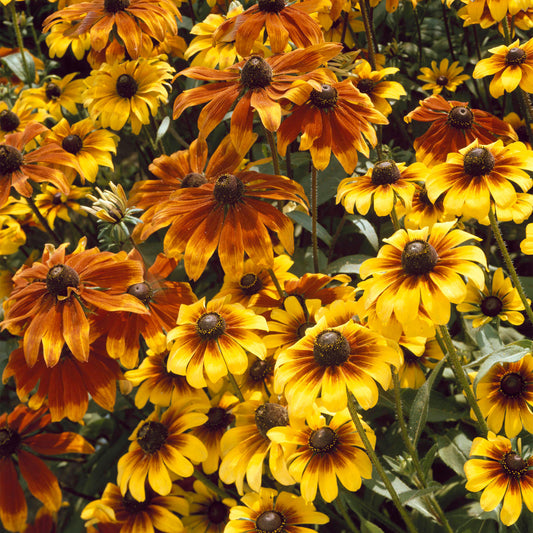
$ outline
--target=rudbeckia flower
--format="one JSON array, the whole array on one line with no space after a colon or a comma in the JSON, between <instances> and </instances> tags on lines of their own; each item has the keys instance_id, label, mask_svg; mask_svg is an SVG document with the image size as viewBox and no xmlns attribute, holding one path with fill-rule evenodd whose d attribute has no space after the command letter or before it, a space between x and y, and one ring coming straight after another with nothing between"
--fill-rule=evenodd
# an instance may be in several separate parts
<instances>
[{"instance_id":1,"label":"rudbeckia flower","mask_svg":"<svg viewBox=\"0 0 533 533\"><path fill-rule=\"evenodd\" d=\"M415 192L412 199L411 208L405 213L404 224L407 229L419 229L426 226L431 226L436 223L455 218L450 215L446 215L444 211L442 194L434 203L429 199L425 185L415 184Z\"/></svg>"},{"instance_id":2,"label":"rudbeckia flower","mask_svg":"<svg viewBox=\"0 0 533 533\"><path fill-rule=\"evenodd\" d=\"M402 336L398 341L404 357L404 361L398 372L400 387L416 389L420 388L426 381L426 370L434 368L444 355L436 339L427 339L423 337L410 337Z\"/></svg>"},{"instance_id":3,"label":"rudbeckia flower","mask_svg":"<svg viewBox=\"0 0 533 533\"><path fill-rule=\"evenodd\" d=\"M459 61L454 61L450 66L449 61L446 57L440 62L438 66L436 61L431 61L431 68L423 67L419 70L423 73L416 78L427 83L421 86L423 90L431 90L433 95L440 94L444 88L451 92L455 92L459 85L470 77L465 74L460 74L465 70L459 66Z\"/></svg>"},{"instance_id":4,"label":"rudbeckia flower","mask_svg":"<svg viewBox=\"0 0 533 533\"><path fill-rule=\"evenodd\" d=\"M55 433L43 431L52 419L45 408L33 411L20 403L13 411L0 415L0 519L4 527L10 531L19 531L23 529L27 519L27 505L22 487L19 481L16 465L25 482L29 491L49 509L55 511L59 510L62 500L61 490L56 477L38 455L53 456L68 453L91 454L95 449L80 435L70 432Z\"/></svg>"},{"instance_id":5,"label":"rudbeckia flower","mask_svg":"<svg viewBox=\"0 0 533 533\"><path fill-rule=\"evenodd\" d=\"M506 526L510 526L517 521L521 513L523 502L533 513L533 457L525 458L519 453L513 450L510 440L502 436L496 436L493 432L489 431L487 439L480 437L474 439L470 453L471 459L465 463L464 468L467 480L466 489L473 492L483 491L480 502L481 508L485 511L492 511L503 499L503 503L500 513L500 519Z\"/></svg>"},{"instance_id":6,"label":"rudbeckia flower","mask_svg":"<svg viewBox=\"0 0 533 533\"><path fill-rule=\"evenodd\" d=\"M0 142L4 141L6 134L24 131L27 125L32 122L41 123L49 116L45 110L40 108L35 109L32 105L25 104L21 98L15 101L12 107L8 106L6 102L0 100Z\"/></svg>"},{"instance_id":7,"label":"rudbeckia flower","mask_svg":"<svg viewBox=\"0 0 533 533\"><path fill-rule=\"evenodd\" d=\"M520 246L522 253L529 255L533 255L533 223L531 223L526 226L526 235L525 239L521 241Z\"/></svg>"},{"instance_id":8,"label":"rudbeckia flower","mask_svg":"<svg viewBox=\"0 0 533 533\"><path fill-rule=\"evenodd\" d=\"M495 98L502 96L506 92L513 92L518 86L527 93L533 93L533 38L521 46L518 39L509 45L504 45L498 46L489 50L492 56L488 58L480 60L476 65L473 74L473 78L477 79L494 74L494 76L490 83L489 88L491 95Z\"/></svg>"},{"instance_id":9,"label":"rudbeckia flower","mask_svg":"<svg viewBox=\"0 0 533 533\"><path fill-rule=\"evenodd\" d=\"M19 249L26 241L26 234L14 217L0 214L0 255L8 255L16 253Z\"/></svg>"},{"instance_id":10,"label":"rudbeckia flower","mask_svg":"<svg viewBox=\"0 0 533 533\"><path fill-rule=\"evenodd\" d=\"M445 161L448 153L457 151L467 146L477 139L480 144L489 144L497 140L497 137L503 137L507 140L517 140L517 135L511 126L488 112L470 108L468 102L448 101L439 95L433 95L419 102L420 106L406 115L404 121L409 122L413 120L432 123L428 130L414 141L417 160L429 166Z\"/></svg>"}]
</instances>

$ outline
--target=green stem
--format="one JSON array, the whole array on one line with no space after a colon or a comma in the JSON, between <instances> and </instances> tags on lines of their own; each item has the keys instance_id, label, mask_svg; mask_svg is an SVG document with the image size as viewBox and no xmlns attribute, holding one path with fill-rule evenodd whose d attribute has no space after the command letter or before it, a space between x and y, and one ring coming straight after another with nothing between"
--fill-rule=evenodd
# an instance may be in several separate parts
<instances>
[{"instance_id":1,"label":"green stem","mask_svg":"<svg viewBox=\"0 0 533 533\"><path fill-rule=\"evenodd\" d=\"M405 508L402 504L397 493L394 488L368 438L358 414L356 401L351 391L347 390L348 402L348 408L354 424L363 443L366 451L374 467L389 493L393 502L402 518L408 530L412 533L418 532Z\"/></svg>"},{"instance_id":2,"label":"green stem","mask_svg":"<svg viewBox=\"0 0 533 533\"><path fill-rule=\"evenodd\" d=\"M280 297L280 298L284 299L286 295L280 284L278 279L273 270L273 269L269 268L267 270L273 282Z\"/></svg>"},{"instance_id":3,"label":"green stem","mask_svg":"<svg viewBox=\"0 0 533 533\"><path fill-rule=\"evenodd\" d=\"M26 75L26 81L29 87L31 87L34 80L32 80L29 68L26 60L23 41L22 36L18 22L15 6L15 2L16 1L12 0L9 5L10 10L12 19L13 25L15 32L17 44L20 51L23 67L24 71Z\"/></svg>"},{"instance_id":4,"label":"green stem","mask_svg":"<svg viewBox=\"0 0 533 533\"><path fill-rule=\"evenodd\" d=\"M412 7L413 14L413 18L415 22L416 29L418 42L418 61L420 67L423 63L422 64L423 59L422 52L422 40L420 23L417 12L415 7Z\"/></svg>"},{"instance_id":5,"label":"green stem","mask_svg":"<svg viewBox=\"0 0 533 533\"><path fill-rule=\"evenodd\" d=\"M501 254L502 254L507 270L524 306L529 320L533 325L533 312L530 305L513 263L500 230L498 223L495 216L492 204L489 213L489 218L492 230Z\"/></svg>"},{"instance_id":6,"label":"green stem","mask_svg":"<svg viewBox=\"0 0 533 533\"><path fill-rule=\"evenodd\" d=\"M245 399L233 375L228 370L228 379L232 386L236 395L241 403L242 403L246 400Z\"/></svg>"},{"instance_id":7,"label":"green stem","mask_svg":"<svg viewBox=\"0 0 533 533\"><path fill-rule=\"evenodd\" d=\"M318 214L318 205L317 193L318 189L317 176L317 170L312 163L311 170L311 199L312 221L312 246L313 264L314 272L319 273L318 252L317 222Z\"/></svg>"},{"instance_id":8,"label":"green stem","mask_svg":"<svg viewBox=\"0 0 533 533\"><path fill-rule=\"evenodd\" d=\"M348 526L348 529L354 533L359 533L359 530L351 519L347 511L343 498L341 496L335 500L335 506L344 520L346 526Z\"/></svg>"},{"instance_id":9,"label":"green stem","mask_svg":"<svg viewBox=\"0 0 533 533\"><path fill-rule=\"evenodd\" d=\"M476 400L468 378L463 368L446 325L439 327L440 336L446 348L448 356L448 360L456 378L466 397L468 402L474 413L483 436L486 436L488 432L488 428L484 417Z\"/></svg>"},{"instance_id":10,"label":"green stem","mask_svg":"<svg viewBox=\"0 0 533 533\"><path fill-rule=\"evenodd\" d=\"M523 110L524 119L526 123L526 134L529 141L531 144L533 141L533 135L531 127L533 124L533 106L529 94L521 88L519 88L519 94L521 103Z\"/></svg>"},{"instance_id":11,"label":"green stem","mask_svg":"<svg viewBox=\"0 0 533 533\"><path fill-rule=\"evenodd\" d=\"M39 210L32 197L30 196L25 199L37 218L44 228L46 232L50 235L55 242L56 245L61 245L62 241L50 226L48 222L44 217Z\"/></svg>"},{"instance_id":12,"label":"green stem","mask_svg":"<svg viewBox=\"0 0 533 533\"><path fill-rule=\"evenodd\" d=\"M445 2L442 2L442 15L444 23L449 49L450 55L453 63L456 59L454 52L449 23L448 16L448 9Z\"/></svg>"},{"instance_id":13,"label":"green stem","mask_svg":"<svg viewBox=\"0 0 533 533\"><path fill-rule=\"evenodd\" d=\"M397 231L402 228L401 227L398 217L396 212L395 205L394 205L390 215L393 225L395 231Z\"/></svg>"},{"instance_id":14,"label":"green stem","mask_svg":"<svg viewBox=\"0 0 533 533\"><path fill-rule=\"evenodd\" d=\"M363 20L367 42L368 57L371 68L373 71L376 70L375 51L375 44L374 33L372 24L370 20L369 11L369 4L368 0L361 0L359 3Z\"/></svg>"},{"instance_id":15,"label":"green stem","mask_svg":"<svg viewBox=\"0 0 533 533\"><path fill-rule=\"evenodd\" d=\"M508 22L507 15L502 19L502 25L504 32L504 38L506 46L511 44L511 37L510 30Z\"/></svg>"},{"instance_id":16,"label":"green stem","mask_svg":"<svg viewBox=\"0 0 533 533\"><path fill-rule=\"evenodd\" d=\"M279 159L274 138L273 132L265 128L266 136L269 144L274 170L274 175L280 175L280 166Z\"/></svg>"},{"instance_id":17,"label":"green stem","mask_svg":"<svg viewBox=\"0 0 533 533\"><path fill-rule=\"evenodd\" d=\"M342 230L347 219L347 214L346 210L343 210L343 214L342 217L332 238L331 244L329 249L328 258L328 263L330 262L334 252L335 246L340 236Z\"/></svg>"}]
</instances>

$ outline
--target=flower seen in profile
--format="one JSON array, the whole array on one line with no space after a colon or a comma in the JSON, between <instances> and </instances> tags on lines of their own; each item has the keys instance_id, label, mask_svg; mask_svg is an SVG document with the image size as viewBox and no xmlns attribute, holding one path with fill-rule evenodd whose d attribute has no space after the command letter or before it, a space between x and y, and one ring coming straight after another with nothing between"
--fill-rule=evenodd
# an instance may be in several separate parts
<instances>
[{"instance_id":1,"label":"flower seen in profile","mask_svg":"<svg viewBox=\"0 0 533 533\"><path fill-rule=\"evenodd\" d=\"M6 134L24 131L27 125L32 122L42 123L47 118L48 114L44 109L39 108L35 109L33 106L25 104L19 97L11 107L4 101L0 101L0 142L3 142Z\"/></svg>"},{"instance_id":2,"label":"flower seen in profile","mask_svg":"<svg viewBox=\"0 0 533 533\"><path fill-rule=\"evenodd\" d=\"M431 90L433 95L440 94L444 88L451 92L455 92L459 85L470 77L465 74L460 74L464 71L463 67L459 66L459 62L455 61L449 65L449 61L446 57L437 65L436 61L431 61L431 68L425 67L421 67L422 74L416 77L425 83L422 87L423 90Z\"/></svg>"},{"instance_id":3,"label":"flower seen in profile","mask_svg":"<svg viewBox=\"0 0 533 533\"><path fill-rule=\"evenodd\" d=\"M531 223L526 226L526 234L525 238L521 241L520 246L522 253L529 255L533 255L533 223Z\"/></svg>"}]
</instances>

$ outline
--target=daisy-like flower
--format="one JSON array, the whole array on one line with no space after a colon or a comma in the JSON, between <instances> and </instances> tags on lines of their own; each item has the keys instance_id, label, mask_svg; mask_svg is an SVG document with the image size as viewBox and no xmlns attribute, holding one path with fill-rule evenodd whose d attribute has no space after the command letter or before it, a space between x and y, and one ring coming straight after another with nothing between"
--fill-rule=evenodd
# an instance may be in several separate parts
<instances>
[{"instance_id":1,"label":"daisy-like flower","mask_svg":"<svg viewBox=\"0 0 533 533\"><path fill-rule=\"evenodd\" d=\"M90 326L88 316L98 309L108 311L130 311L136 313L146 313L146 306L135 297L126 293L129 286L143 281L141 265L137 262L127 259L125 252L118 253L100 252L96 247L85 251L86 239L82 238L72 254L65 255L66 243L57 248L48 243L41 259L30 266L23 266L13 277L14 288L8 300L4 303L5 319L1 325L13 334L23 336L23 347L27 363L31 367L36 363L42 343L44 361L50 368L58 362L65 343L78 361L87 361L89 356L89 344Z\"/></svg>"},{"instance_id":2,"label":"daisy-like flower","mask_svg":"<svg viewBox=\"0 0 533 533\"><path fill-rule=\"evenodd\" d=\"M95 449L79 434L68 432L59 433L43 432L52 419L45 408L33 411L20 403L13 411L0 415L0 519L4 527L10 531L19 531L23 529L27 519L27 505L23 490L18 477L17 466L30 492L50 510L57 511L60 507L62 498L58 480L45 463L37 455L53 456L68 453L91 454Z\"/></svg>"},{"instance_id":3,"label":"daisy-like flower","mask_svg":"<svg viewBox=\"0 0 533 533\"><path fill-rule=\"evenodd\" d=\"M350 492L356 492L361 486L362 478L368 479L372 478L372 463L364 450L364 446L347 409L339 411L327 422L317 409L310 409L307 413L305 425L302 419L285 427L272 428L267 434L270 439L280 444L293 444L298 447L287 459L290 473L300 485L301 496L309 503L315 500L318 488L324 501L331 502L338 497L338 481ZM371 428L361 420L371 444L375 447L376 437Z\"/></svg>"},{"instance_id":4,"label":"daisy-like flower","mask_svg":"<svg viewBox=\"0 0 533 533\"><path fill-rule=\"evenodd\" d=\"M123 43L130 57L136 60L141 55L143 38L147 36L159 42L164 40L168 31L173 34L177 34L177 25L175 17L181 18L176 6L172 0L96 0L89 2L79 2L57 11L45 19L42 31L47 32L56 24L67 22L76 24L71 34L73 38L89 33L91 48L98 52L102 50L114 39Z\"/></svg>"},{"instance_id":5,"label":"daisy-like flower","mask_svg":"<svg viewBox=\"0 0 533 533\"><path fill-rule=\"evenodd\" d=\"M282 113L280 100L288 90L297 76L312 71L335 56L342 49L339 43L325 43L308 47L303 50L296 50L264 59L255 55L224 70L217 70L204 67L190 67L178 73L193 79L217 81L184 91L175 99L172 118L177 119L188 107L209 102L199 114L198 127L202 136L207 137L212 130L222 122L226 114L237 101L232 115L230 131L235 144L251 142L254 112L256 110L263 125L268 131L277 131L280 125Z\"/></svg>"},{"instance_id":6,"label":"daisy-like flower","mask_svg":"<svg viewBox=\"0 0 533 533\"><path fill-rule=\"evenodd\" d=\"M481 508L486 511L492 511L503 499L503 503L500 513L500 520L507 526L514 524L521 514L523 502L533 513L533 456L526 459L521 454L513 450L510 440L502 436L496 436L493 432L489 431L487 439L480 437L474 439L470 453L471 459L465 463L464 468L467 479L466 489L473 492L483 491L480 502Z\"/></svg>"},{"instance_id":7,"label":"daisy-like flower","mask_svg":"<svg viewBox=\"0 0 533 533\"><path fill-rule=\"evenodd\" d=\"M526 226L526 235L525 239L521 241L520 246L522 253L529 255L533 255L533 223L531 223Z\"/></svg>"},{"instance_id":8,"label":"daisy-like flower","mask_svg":"<svg viewBox=\"0 0 533 533\"><path fill-rule=\"evenodd\" d=\"M517 289L513 287L511 280L505 277L501 268L498 268L493 276L490 288L486 285L480 291L470 280L467 285L467 293L463 302L457 306L457 310L465 314L465 318L474 319L472 324L474 328L479 327L490 322L496 318L507 321L514 325L521 325L524 321L524 316L520 311L524 311L524 306L519 296Z\"/></svg>"},{"instance_id":9,"label":"daisy-like flower","mask_svg":"<svg viewBox=\"0 0 533 533\"><path fill-rule=\"evenodd\" d=\"M473 72L473 78L478 79L490 75L494 75L490 83L489 88L491 95L495 98L502 96L506 92L513 92L518 86L527 93L533 93L533 38L521 46L518 39L508 46L503 45L490 49L491 57L478 61Z\"/></svg>"},{"instance_id":10,"label":"daisy-like flower","mask_svg":"<svg viewBox=\"0 0 533 533\"><path fill-rule=\"evenodd\" d=\"M52 26L45 40L48 47L48 53L51 58L57 57L62 58L70 47L74 56L79 62L84 58L86 51L90 49L91 45L90 35L87 32L79 35L72 35L76 29L76 24L68 22L57 22Z\"/></svg>"},{"instance_id":11,"label":"daisy-like flower","mask_svg":"<svg viewBox=\"0 0 533 533\"><path fill-rule=\"evenodd\" d=\"M338 83L332 73L323 75L332 78L322 83L312 80L294 84L293 88L285 94L284 98L296 104L289 116L284 119L278 131L278 150L281 155L285 155L287 147L302 132L299 150L309 150L315 168L322 171L328 166L332 151L347 173L351 173L357 164L359 152L369 156L369 148L365 140L373 147L378 143L373 124L387 124L388 120L372 106L370 99L357 90L349 79Z\"/></svg>"},{"instance_id":12,"label":"daisy-like flower","mask_svg":"<svg viewBox=\"0 0 533 533\"><path fill-rule=\"evenodd\" d=\"M0 215L0 254L5 255L15 254L26 241L26 234L17 221L12 217L8 215Z\"/></svg>"},{"instance_id":13,"label":"daisy-like flower","mask_svg":"<svg viewBox=\"0 0 533 533\"><path fill-rule=\"evenodd\" d=\"M97 70L93 70L86 81L88 88L84 94L84 104L93 120L99 119L99 124L105 128L109 127L114 130L121 130L129 120L132 130L136 136L140 132L142 125L150 123L150 116L156 114L160 104L167 101L173 69L167 62L156 58L141 58L121 63L104 63Z\"/></svg>"},{"instance_id":14,"label":"daisy-like flower","mask_svg":"<svg viewBox=\"0 0 533 533\"><path fill-rule=\"evenodd\" d=\"M275 361L274 354L268 355L263 359L259 359L253 355L248 354L248 369L244 374L236 378L239 389L245 399L250 399L255 394L259 393L264 394L266 398L270 397L273 381ZM269 344L265 336L263 339L266 345Z\"/></svg>"},{"instance_id":15,"label":"daisy-like flower","mask_svg":"<svg viewBox=\"0 0 533 533\"><path fill-rule=\"evenodd\" d=\"M449 61L446 57L437 65L436 61L431 61L431 68L425 67L421 67L422 74L416 77L425 83L422 87L423 90L431 90L433 95L440 94L444 88L451 92L455 92L458 86L462 84L466 80L470 77L465 74L460 74L464 71L463 67L459 66L459 61L454 61L450 66Z\"/></svg>"},{"instance_id":16,"label":"daisy-like flower","mask_svg":"<svg viewBox=\"0 0 533 533\"><path fill-rule=\"evenodd\" d=\"M372 407L378 402L378 389L376 381L386 390L391 380L391 365L398 367L401 363L401 352L390 346L384 337L350 320L342 326L330 327L323 316L314 327L307 329L304 337L291 347L280 353L277 359L274 383L274 391L279 394L284 392L292 413L303 413L310 407L319 395L323 406L329 411L338 412L347 407L347 390L353 394L360 405L365 409Z\"/></svg>"},{"instance_id":17,"label":"daisy-like flower","mask_svg":"<svg viewBox=\"0 0 533 533\"><path fill-rule=\"evenodd\" d=\"M443 194L443 204L445 211L456 216L472 217L479 221L486 219L492 206L507 208L516 202L517 197L514 184L525 193L532 187L533 181L526 171L533 171L533 152L529 150L519 141L505 146L501 140L488 145L481 145L477 139L457 153L449 153L445 162L432 167L425 183L429 199L434 202Z\"/></svg>"},{"instance_id":18,"label":"daisy-like flower","mask_svg":"<svg viewBox=\"0 0 533 533\"><path fill-rule=\"evenodd\" d=\"M477 400L483 416L487 418L487 425L491 431L498 432L504 425L506 437L513 438L524 429L530 433L533 432L533 355L529 354L516 362L508 363L496 363L480 380L477 385L476 392Z\"/></svg>"},{"instance_id":19,"label":"daisy-like flower","mask_svg":"<svg viewBox=\"0 0 533 533\"><path fill-rule=\"evenodd\" d=\"M177 403L172 405L159 417L156 410L146 419L140 422L129 438L132 442L127 453L119 459L117 482L124 497L128 491L135 500L142 502L146 500L145 482L159 495L166 496L170 494L172 489L171 473L187 478L193 474L194 466L207 458L207 449L199 439L187 432L192 428L205 423L208 417L204 414L195 411L195 402L181 400Z\"/></svg>"},{"instance_id":20,"label":"daisy-like flower","mask_svg":"<svg viewBox=\"0 0 533 533\"><path fill-rule=\"evenodd\" d=\"M112 483L107 483L101 498L90 502L81 512L81 518L86 521L86 527L98 524L112 524L116 526L116 533L130 533L138 531L169 533L184 532L184 525L176 513L183 515L187 514L189 506L185 498L174 494L160 495L150 490L146 492L146 498L142 501L137 500L128 493L123 495L118 486Z\"/></svg>"},{"instance_id":21,"label":"daisy-like flower","mask_svg":"<svg viewBox=\"0 0 533 533\"><path fill-rule=\"evenodd\" d=\"M249 493L241 498L245 506L236 506L231 508L229 518L230 520L223 533L262 533L267 532L300 533L314 533L315 529L301 526L302 524L313 525L321 525L329 522L327 515L316 511L314 505L295 495L287 492L278 493L275 489L261 488L259 492Z\"/></svg>"},{"instance_id":22,"label":"daisy-like flower","mask_svg":"<svg viewBox=\"0 0 533 533\"><path fill-rule=\"evenodd\" d=\"M68 193L68 187L62 172L49 166L55 163L73 165L72 155L64 152L58 144L53 143L27 152L28 144L39 135L49 131L45 126L37 123L29 123L23 131L6 135L4 142L0 144L0 207L3 207L7 202L12 185L21 196L28 197L32 195L33 189L28 181L43 182L48 182L54 185L63 192Z\"/></svg>"},{"instance_id":23,"label":"daisy-like flower","mask_svg":"<svg viewBox=\"0 0 533 533\"><path fill-rule=\"evenodd\" d=\"M57 143L65 150L73 155L83 172L83 176L91 182L95 181L100 165L113 170L112 154L116 154L116 149L118 138L116 135L106 130L96 127L94 123L89 117L76 123L71 126L64 118L55 126L52 129L45 139L45 143Z\"/></svg>"},{"instance_id":24,"label":"daisy-like flower","mask_svg":"<svg viewBox=\"0 0 533 533\"><path fill-rule=\"evenodd\" d=\"M214 35L214 41L226 40L229 34L235 39L236 52L243 57L250 55L255 42L263 29L268 36L271 50L273 54L283 53L290 39L297 48L303 49L325 41L319 24L309 15L319 10L322 5L327 4L322 0L304 0L288 4L283 0L258 0L256 4L252 6L242 13L225 21L217 30Z\"/></svg>"},{"instance_id":25,"label":"daisy-like flower","mask_svg":"<svg viewBox=\"0 0 533 533\"><path fill-rule=\"evenodd\" d=\"M440 222L454 218L453 216L445 214L443 204L443 196L440 196L434 203L429 199L425 185L415 184L415 192L412 199L411 208L405 213L404 224L407 229L419 229L426 226L430 227L437 222Z\"/></svg>"},{"instance_id":26,"label":"daisy-like flower","mask_svg":"<svg viewBox=\"0 0 533 533\"><path fill-rule=\"evenodd\" d=\"M504 117L504 121L510 124L513 128L518 136L518 140L524 143L528 149L532 150L532 146L530 142L530 136L533 136L533 128L523 119L515 112L511 112Z\"/></svg>"},{"instance_id":27,"label":"daisy-like flower","mask_svg":"<svg viewBox=\"0 0 533 533\"><path fill-rule=\"evenodd\" d=\"M248 365L246 350L263 360L266 355L266 349L263 342L256 332L258 330L268 330L266 320L260 316L238 304L227 303L225 299L215 299L205 304L205 297L192 305L181 305L177 321L177 326L168 333L167 338L170 348L168 363L168 369L177 374L186 376L189 383L198 389L206 386L205 375L213 384L229 373L237 375L244 374Z\"/></svg>"},{"instance_id":28,"label":"daisy-like flower","mask_svg":"<svg viewBox=\"0 0 533 533\"><path fill-rule=\"evenodd\" d=\"M519 225L528 220L533 212L533 195L528 193L517 192L516 197L517 195L516 201L506 208L495 206L495 218L500 222L512 221L516 224ZM485 225L489 225L491 220L482 220L481 223Z\"/></svg>"},{"instance_id":29,"label":"daisy-like flower","mask_svg":"<svg viewBox=\"0 0 533 533\"><path fill-rule=\"evenodd\" d=\"M376 314L386 322L394 315L400 323L405 324L416 320L423 309L434 323L442 325L449 323L451 303L461 303L467 295L466 284L460 276L465 275L481 290L484 285L485 277L482 269L477 263L486 267L486 259L482 250L474 245L463 245L466 241L480 239L464 231L453 228L455 221L434 224L431 228L426 227L419 230L398 230L389 238L383 240L387 243L379 251L377 257L366 260L360 267L360 275L363 280L358 286L366 291L361 298L366 309L376 302Z\"/></svg>"},{"instance_id":30,"label":"daisy-like flower","mask_svg":"<svg viewBox=\"0 0 533 533\"><path fill-rule=\"evenodd\" d=\"M410 337L402 336L398 341L404 357L404 361L398 372L400 387L416 389L420 388L426 381L426 369L434 368L444 355L436 339L426 339L423 337Z\"/></svg>"},{"instance_id":31,"label":"daisy-like flower","mask_svg":"<svg viewBox=\"0 0 533 533\"><path fill-rule=\"evenodd\" d=\"M415 163L409 166L404 163L396 163L392 160L385 160L377 163L363 176L354 176L343 179L339 184L335 203L342 203L348 213L354 213L354 207L361 215L366 215L372 204L377 216L388 216L398 204L409 211L415 190L415 181L423 181L428 170L422 163Z\"/></svg>"},{"instance_id":32,"label":"daisy-like flower","mask_svg":"<svg viewBox=\"0 0 533 533\"><path fill-rule=\"evenodd\" d=\"M0 142L4 141L6 134L24 131L27 125L32 122L41 123L47 118L48 114L44 109L38 108L36 109L32 106L25 104L19 97L11 108L5 101L0 101Z\"/></svg>"},{"instance_id":33,"label":"daisy-like flower","mask_svg":"<svg viewBox=\"0 0 533 533\"><path fill-rule=\"evenodd\" d=\"M506 140L517 140L517 135L511 126L488 112L471 108L467 102L447 101L440 95L433 95L419 102L421 106L408 113L404 119L407 123L414 121L431 122L429 129L421 136L415 139L414 144L417 160L429 166L445 161L448 153L457 151L467 146L477 139L479 143L485 145L496 141L498 137L502 137Z\"/></svg>"}]
</instances>

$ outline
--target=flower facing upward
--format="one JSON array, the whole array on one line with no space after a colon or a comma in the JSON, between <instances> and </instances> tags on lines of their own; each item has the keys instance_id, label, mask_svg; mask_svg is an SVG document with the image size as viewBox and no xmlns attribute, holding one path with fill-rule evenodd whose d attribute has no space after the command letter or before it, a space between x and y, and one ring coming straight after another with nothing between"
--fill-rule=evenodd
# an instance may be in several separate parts
<instances>
[{"instance_id":1,"label":"flower facing upward","mask_svg":"<svg viewBox=\"0 0 533 533\"><path fill-rule=\"evenodd\" d=\"M3 142L6 134L24 131L25 127L31 122L43 123L49 114L43 109L35 109L33 106L25 104L20 97L11 107L4 101L0 101L0 142Z\"/></svg>"},{"instance_id":2,"label":"flower facing upward","mask_svg":"<svg viewBox=\"0 0 533 533\"><path fill-rule=\"evenodd\" d=\"M495 98L502 96L506 92L513 92L518 86L527 93L533 93L533 38L523 45L519 45L519 41L517 40L507 46L503 45L490 49L489 52L493 54L491 57L481 60L477 63L473 73L473 78L478 79L490 75L494 75L489 87L491 95Z\"/></svg>"},{"instance_id":3,"label":"flower facing upward","mask_svg":"<svg viewBox=\"0 0 533 533\"><path fill-rule=\"evenodd\" d=\"M314 533L315 529L301 526L302 524L317 525L328 523L330 519L324 514L316 511L313 503L308 503L302 498L287 492L278 493L275 489L263 488L257 493L249 493L242 497L242 502L246 505L231 507L229 518L230 520L223 533L263 533L267 532L286 533Z\"/></svg>"},{"instance_id":4,"label":"flower facing upward","mask_svg":"<svg viewBox=\"0 0 533 533\"><path fill-rule=\"evenodd\" d=\"M493 276L490 288L486 284L481 291L470 280L467 286L467 294L464 301L457 306L457 310L465 314L465 318L473 319L473 327L479 327L490 322L496 318L507 321L514 325L521 325L524 321L524 316L520 311L524 311L524 306L516 289L509 278L504 277L503 270L499 267Z\"/></svg>"},{"instance_id":5,"label":"flower facing upward","mask_svg":"<svg viewBox=\"0 0 533 533\"><path fill-rule=\"evenodd\" d=\"M462 246L466 241L480 239L464 231L453 228L455 221L443 223L436 223L430 229L426 227L419 230L398 230L389 238L384 240L387 244L380 249L377 257L366 260L360 267L360 276L364 281L358 285L365 290L362 298L367 309L376 303L376 314L386 322L394 315L397 320L403 324L415 321L423 309L436 324L447 324L450 317L451 303L461 303L466 296L466 285L460 275L468 276L481 290L484 285L484 274L478 262L486 268L486 259L482 250L474 245Z\"/></svg>"},{"instance_id":6,"label":"flower facing upward","mask_svg":"<svg viewBox=\"0 0 533 533\"><path fill-rule=\"evenodd\" d=\"M431 61L431 68L425 67L420 68L422 75L417 76L419 80L426 82L422 87L423 90L431 90L433 95L440 94L444 88L451 92L455 92L458 86L470 77L465 74L461 74L464 69L459 66L459 61L454 61L450 66L449 61L446 57L440 63L437 67L437 61Z\"/></svg>"},{"instance_id":7,"label":"flower facing upward","mask_svg":"<svg viewBox=\"0 0 533 533\"><path fill-rule=\"evenodd\" d=\"M432 167L426 180L426 187L430 201L434 202L443 194L443 206L445 211L456 216L463 216L481 221L487 217L492 206L507 208L516 202L517 196L514 185L518 186L524 193L531 188L533 181L525 170L533 171L533 152L518 141L504 146L501 140L488 145L481 145L476 139L472 143L456 152L448 154L446 162Z\"/></svg>"},{"instance_id":8,"label":"flower facing upward","mask_svg":"<svg viewBox=\"0 0 533 533\"><path fill-rule=\"evenodd\" d=\"M464 468L467 480L466 489L473 492L483 491L480 502L481 508L486 511L491 511L503 500L500 516L501 521L507 526L514 524L521 514L523 502L533 513L533 456L526 459L519 453L513 450L510 440L502 436L496 436L493 432L489 431L487 439L479 437L474 439L470 453L474 458L469 460L465 463Z\"/></svg>"}]
</instances>

